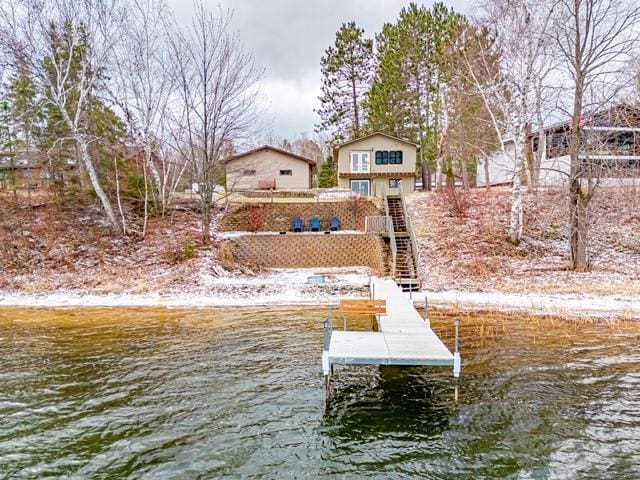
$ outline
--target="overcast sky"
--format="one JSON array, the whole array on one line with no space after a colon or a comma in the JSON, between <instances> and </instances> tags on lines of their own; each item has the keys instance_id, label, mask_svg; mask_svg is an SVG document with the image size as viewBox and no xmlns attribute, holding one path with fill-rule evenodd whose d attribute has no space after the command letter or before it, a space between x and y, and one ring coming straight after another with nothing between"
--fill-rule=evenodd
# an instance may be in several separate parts
<instances>
[{"instance_id":1,"label":"overcast sky","mask_svg":"<svg viewBox=\"0 0 640 480\"><path fill-rule=\"evenodd\" d=\"M318 119L317 114L313 111L318 105L321 81L319 61L326 48L335 41L335 33L342 23L353 20L364 29L367 36L372 37L379 31L384 23L394 21L403 6L408 5L410 1L392 0L205 0L214 10L220 5L233 11L233 25L239 32L246 49L254 55L256 64L265 68L266 74L260 86L267 105L266 119L274 135L292 138L303 132L311 134ZM176 14L178 21L188 24L192 9L191 0L169 0L169 4ZM471 0L445 0L446 4L464 14ZM430 7L433 2L420 2Z\"/></svg>"}]
</instances>

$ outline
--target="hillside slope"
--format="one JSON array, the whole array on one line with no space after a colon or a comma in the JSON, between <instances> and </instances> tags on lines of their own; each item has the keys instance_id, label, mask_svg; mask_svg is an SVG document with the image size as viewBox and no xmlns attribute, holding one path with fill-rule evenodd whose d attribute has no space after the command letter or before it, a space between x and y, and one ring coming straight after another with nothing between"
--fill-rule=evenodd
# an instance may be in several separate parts
<instances>
[{"instance_id":1,"label":"hillside slope","mask_svg":"<svg viewBox=\"0 0 640 480\"><path fill-rule=\"evenodd\" d=\"M601 190L593 201L590 216L590 250L592 261L592 271L585 273L576 273L566 270L568 262L567 221L567 200L563 192L550 190L524 193L525 204L523 242L517 246L510 244L507 239L510 205L509 189L494 189L489 191L477 189L467 193L461 192L455 197L450 193L417 193L409 197L408 202L417 233L425 288L436 291L454 290L519 293L548 293L606 295L640 295L640 188L625 188Z\"/></svg>"}]
</instances>

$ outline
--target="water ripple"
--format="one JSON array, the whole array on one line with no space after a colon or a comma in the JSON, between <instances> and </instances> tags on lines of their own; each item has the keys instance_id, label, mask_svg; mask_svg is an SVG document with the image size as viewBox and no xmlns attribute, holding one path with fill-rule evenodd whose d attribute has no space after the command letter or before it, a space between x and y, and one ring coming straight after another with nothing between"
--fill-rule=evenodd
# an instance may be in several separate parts
<instances>
[{"instance_id":1,"label":"water ripple","mask_svg":"<svg viewBox=\"0 0 640 480\"><path fill-rule=\"evenodd\" d=\"M463 369L458 405L453 402L453 384L449 369L375 367L337 368L331 402L325 404L319 357L322 312L135 310L72 311L0 310L0 479L71 478L189 479L210 478L483 478L528 479L551 478L640 479L640 325L629 324L615 326L496 318L468 317L461 324ZM433 319L433 325L451 342L451 319Z\"/></svg>"}]
</instances>

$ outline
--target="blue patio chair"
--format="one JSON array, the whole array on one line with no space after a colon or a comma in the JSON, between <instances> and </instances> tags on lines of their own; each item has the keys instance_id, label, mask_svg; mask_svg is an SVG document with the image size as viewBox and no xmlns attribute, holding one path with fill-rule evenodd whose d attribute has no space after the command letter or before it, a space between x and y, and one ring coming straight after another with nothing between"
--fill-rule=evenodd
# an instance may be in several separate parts
<instances>
[{"instance_id":1,"label":"blue patio chair","mask_svg":"<svg viewBox=\"0 0 640 480\"><path fill-rule=\"evenodd\" d=\"M340 222L338 218L338 217L335 216L330 219L330 231L338 231L340 228Z\"/></svg>"},{"instance_id":2,"label":"blue patio chair","mask_svg":"<svg viewBox=\"0 0 640 480\"><path fill-rule=\"evenodd\" d=\"M311 231L316 232L320 231L321 227L321 223L319 218L317 216L313 216L310 220L309 229Z\"/></svg>"},{"instance_id":3,"label":"blue patio chair","mask_svg":"<svg viewBox=\"0 0 640 480\"><path fill-rule=\"evenodd\" d=\"M300 217L296 217L293 222L293 224L292 228L293 232L302 232L304 227L302 219Z\"/></svg>"}]
</instances>

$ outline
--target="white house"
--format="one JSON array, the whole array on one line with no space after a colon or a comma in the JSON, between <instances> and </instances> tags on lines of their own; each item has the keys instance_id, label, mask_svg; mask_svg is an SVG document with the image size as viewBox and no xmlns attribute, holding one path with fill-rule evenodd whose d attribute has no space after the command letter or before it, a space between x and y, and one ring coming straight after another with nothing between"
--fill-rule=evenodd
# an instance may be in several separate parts
<instances>
[{"instance_id":1,"label":"white house","mask_svg":"<svg viewBox=\"0 0 640 480\"><path fill-rule=\"evenodd\" d=\"M585 143L581 149L580 156L594 177L606 184L639 183L640 179L640 110L627 105L620 105L585 116L581 122ZM542 186L557 186L565 184L569 178L570 165L569 144L570 120L545 127L541 136L539 131L531 132L525 144L525 157L539 161L538 184ZM492 155L479 161L477 171L477 186L511 184L514 174L514 143L508 140L505 145L507 156L501 151L497 151ZM530 169L529 162L525 161L525 167ZM527 175L522 175L525 182Z\"/></svg>"}]
</instances>

